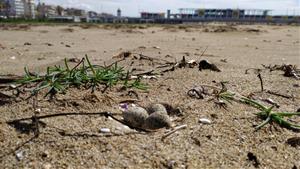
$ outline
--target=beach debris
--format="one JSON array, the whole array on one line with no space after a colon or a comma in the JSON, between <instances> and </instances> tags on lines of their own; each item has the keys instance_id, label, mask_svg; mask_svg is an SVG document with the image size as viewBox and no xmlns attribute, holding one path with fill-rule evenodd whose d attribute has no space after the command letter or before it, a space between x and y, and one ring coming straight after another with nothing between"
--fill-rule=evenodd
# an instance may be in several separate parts
<instances>
[{"instance_id":1,"label":"beach debris","mask_svg":"<svg viewBox=\"0 0 300 169\"><path fill-rule=\"evenodd\" d=\"M130 126L138 128L141 128L148 116L149 116L147 112L144 108L137 106L133 104L129 105L128 105L127 109L125 106L125 111L123 111L123 115L122 113L125 122L129 124Z\"/></svg>"},{"instance_id":2,"label":"beach debris","mask_svg":"<svg viewBox=\"0 0 300 169\"><path fill-rule=\"evenodd\" d=\"M100 131L102 133L110 133L112 131L108 128L101 128Z\"/></svg>"},{"instance_id":3,"label":"beach debris","mask_svg":"<svg viewBox=\"0 0 300 169\"><path fill-rule=\"evenodd\" d=\"M262 65L265 69L269 69L270 71L270 72L278 70L281 71L285 72L284 73L283 75L286 77L293 77L297 79L298 81L300 78L300 69L298 69L296 65L286 64L282 64L284 65L275 65L271 66L273 65L265 66L267 65Z\"/></svg>"},{"instance_id":4,"label":"beach debris","mask_svg":"<svg viewBox=\"0 0 300 169\"><path fill-rule=\"evenodd\" d=\"M49 46L53 46L53 44L49 43L45 43L45 45Z\"/></svg>"},{"instance_id":5,"label":"beach debris","mask_svg":"<svg viewBox=\"0 0 300 169\"><path fill-rule=\"evenodd\" d=\"M248 32L256 32L257 33L262 31L259 29L250 28L246 28L245 31Z\"/></svg>"},{"instance_id":6,"label":"beach debris","mask_svg":"<svg viewBox=\"0 0 300 169\"><path fill-rule=\"evenodd\" d=\"M206 60L201 60L199 63L199 70L202 71L204 69L209 69L213 71L220 72L222 71L214 64L213 64Z\"/></svg>"},{"instance_id":7,"label":"beach debris","mask_svg":"<svg viewBox=\"0 0 300 169\"><path fill-rule=\"evenodd\" d=\"M149 116L145 121L145 122L142 127L143 129L150 130L156 130L162 128L170 128L172 124L169 116L164 113L166 112L158 111L149 115Z\"/></svg>"},{"instance_id":8,"label":"beach debris","mask_svg":"<svg viewBox=\"0 0 300 169\"><path fill-rule=\"evenodd\" d=\"M71 46L67 44L64 46L70 48Z\"/></svg>"},{"instance_id":9,"label":"beach debris","mask_svg":"<svg viewBox=\"0 0 300 169\"><path fill-rule=\"evenodd\" d=\"M166 165L168 169L172 169L176 168L177 163L176 162L175 160L169 160Z\"/></svg>"},{"instance_id":10,"label":"beach debris","mask_svg":"<svg viewBox=\"0 0 300 169\"><path fill-rule=\"evenodd\" d=\"M248 152L247 156L248 160L252 162L254 166L254 167L258 168L260 164L260 163L257 157L254 153L250 152Z\"/></svg>"},{"instance_id":11,"label":"beach debris","mask_svg":"<svg viewBox=\"0 0 300 169\"><path fill-rule=\"evenodd\" d=\"M189 68L193 68L198 65L196 61L197 60L189 60L187 63L189 67Z\"/></svg>"},{"instance_id":12,"label":"beach debris","mask_svg":"<svg viewBox=\"0 0 300 169\"><path fill-rule=\"evenodd\" d=\"M263 81L260 71L257 76L259 78L261 87L261 90L263 93L264 89Z\"/></svg>"},{"instance_id":13,"label":"beach debris","mask_svg":"<svg viewBox=\"0 0 300 169\"><path fill-rule=\"evenodd\" d=\"M160 112L166 114L168 114L166 109L164 105L160 104L151 104L147 109L149 114L151 114L155 112Z\"/></svg>"},{"instance_id":14,"label":"beach debris","mask_svg":"<svg viewBox=\"0 0 300 169\"><path fill-rule=\"evenodd\" d=\"M285 65L284 70L283 68L284 73L284 76L289 77L293 77L299 80L300 79L299 75L299 71L297 74L297 69L296 65Z\"/></svg>"},{"instance_id":15,"label":"beach debris","mask_svg":"<svg viewBox=\"0 0 300 169\"><path fill-rule=\"evenodd\" d=\"M195 87L189 90L188 89L187 95L191 97L192 98L200 99L204 99L204 96L207 94L204 88L205 87L200 86L199 87Z\"/></svg>"},{"instance_id":16,"label":"beach debris","mask_svg":"<svg viewBox=\"0 0 300 169\"><path fill-rule=\"evenodd\" d=\"M187 124L183 124L185 125L181 125L173 128L173 129L162 136L162 140L163 140L167 137L176 132L180 130L185 129L187 128Z\"/></svg>"},{"instance_id":17,"label":"beach debris","mask_svg":"<svg viewBox=\"0 0 300 169\"><path fill-rule=\"evenodd\" d=\"M226 63L227 63L227 59L222 59L219 61Z\"/></svg>"},{"instance_id":18,"label":"beach debris","mask_svg":"<svg viewBox=\"0 0 300 169\"><path fill-rule=\"evenodd\" d=\"M211 124L212 123L211 120L210 120L206 118L200 118L199 121L200 123L205 124Z\"/></svg>"},{"instance_id":19,"label":"beach debris","mask_svg":"<svg viewBox=\"0 0 300 169\"><path fill-rule=\"evenodd\" d=\"M70 58L69 57L68 62L79 63L81 62L81 59L77 58Z\"/></svg>"},{"instance_id":20,"label":"beach debris","mask_svg":"<svg viewBox=\"0 0 300 169\"><path fill-rule=\"evenodd\" d=\"M176 67L181 68L190 67L188 68L193 68L198 65L196 61L197 60L189 60L187 61L185 57L186 56L183 56L180 62L176 63L175 66Z\"/></svg>"},{"instance_id":21,"label":"beach debris","mask_svg":"<svg viewBox=\"0 0 300 169\"><path fill-rule=\"evenodd\" d=\"M28 46L33 45L31 43L27 42L26 43L25 41L24 46Z\"/></svg>"},{"instance_id":22,"label":"beach debris","mask_svg":"<svg viewBox=\"0 0 300 169\"><path fill-rule=\"evenodd\" d=\"M292 146L293 147L300 147L300 137L293 137L288 139L287 139L286 143Z\"/></svg>"},{"instance_id":23,"label":"beach debris","mask_svg":"<svg viewBox=\"0 0 300 169\"><path fill-rule=\"evenodd\" d=\"M270 98L266 98L268 99L261 99L264 101L268 103L277 107L278 109L280 106L280 105Z\"/></svg>"},{"instance_id":24,"label":"beach debris","mask_svg":"<svg viewBox=\"0 0 300 169\"><path fill-rule=\"evenodd\" d=\"M127 58L131 56L133 54L129 51L125 51L121 52L113 56L112 58Z\"/></svg>"},{"instance_id":25,"label":"beach debris","mask_svg":"<svg viewBox=\"0 0 300 169\"><path fill-rule=\"evenodd\" d=\"M154 49L162 49L158 46L153 46Z\"/></svg>"}]
</instances>

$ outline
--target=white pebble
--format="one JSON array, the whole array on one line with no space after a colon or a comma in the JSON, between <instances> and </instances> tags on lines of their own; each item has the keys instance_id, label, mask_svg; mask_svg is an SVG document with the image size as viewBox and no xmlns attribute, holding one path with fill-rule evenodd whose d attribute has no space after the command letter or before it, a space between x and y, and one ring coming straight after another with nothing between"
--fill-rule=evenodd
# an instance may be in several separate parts
<instances>
[{"instance_id":1,"label":"white pebble","mask_svg":"<svg viewBox=\"0 0 300 169\"><path fill-rule=\"evenodd\" d=\"M15 56L11 56L10 59L15 60L17 58Z\"/></svg>"},{"instance_id":2,"label":"white pebble","mask_svg":"<svg viewBox=\"0 0 300 169\"><path fill-rule=\"evenodd\" d=\"M211 124L212 123L211 120L204 118L200 118L199 121L200 123L207 124Z\"/></svg>"},{"instance_id":3,"label":"white pebble","mask_svg":"<svg viewBox=\"0 0 300 169\"><path fill-rule=\"evenodd\" d=\"M101 127L100 132L105 133L110 133L110 129L108 128L102 128Z\"/></svg>"}]
</instances>

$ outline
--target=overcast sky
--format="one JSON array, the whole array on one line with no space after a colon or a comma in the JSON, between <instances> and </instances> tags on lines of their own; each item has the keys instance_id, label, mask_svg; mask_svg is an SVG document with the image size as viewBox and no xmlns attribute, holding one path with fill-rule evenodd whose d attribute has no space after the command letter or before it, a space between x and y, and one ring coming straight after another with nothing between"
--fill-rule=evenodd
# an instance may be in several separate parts
<instances>
[{"instance_id":1,"label":"overcast sky","mask_svg":"<svg viewBox=\"0 0 300 169\"><path fill-rule=\"evenodd\" d=\"M172 13L178 12L178 8L228 8L265 9L269 9L276 10L272 13L278 14L276 13L287 14L287 10L289 14L300 14L300 0L39 0L42 2L49 3L47 4L61 5L65 7L74 7L81 8L87 10L92 10L98 12L102 12L111 13L116 15L116 11L119 7L122 11L122 16L139 16L139 12L145 11L150 12L166 12L167 9L171 9Z\"/></svg>"}]
</instances>

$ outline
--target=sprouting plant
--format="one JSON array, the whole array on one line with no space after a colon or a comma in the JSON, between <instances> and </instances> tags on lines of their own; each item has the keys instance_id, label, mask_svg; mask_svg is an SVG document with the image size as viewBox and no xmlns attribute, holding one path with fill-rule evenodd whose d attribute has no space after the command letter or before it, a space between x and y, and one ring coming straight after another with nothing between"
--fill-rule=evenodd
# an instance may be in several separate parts
<instances>
[{"instance_id":1,"label":"sprouting plant","mask_svg":"<svg viewBox=\"0 0 300 169\"><path fill-rule=\"evenodd\" d=\"M48 67L45 75L43 76L36 75L29 72L28 68L25 68L25 76L20 80L15 83L24 85L28 84L32 84L36 86L32 91L33 95L44 89L48 89L46 96L50 94L52 96L58 93L63 93L70 87L77 87L84 86L92 89L92 92L98 86L103 85L107 88L117 85L120 81L124 82L124 86L127 88L135 88L144 90L148 88L142 83L141 83L140 79L136 80L130 80L130 72L125 73L124 69L116 64L106 67L96 65L92 65L87 55L86 57L82 59L80 63L71 69L68 64L67 60L65 58L65 67L56 66L52 67ZM85 60L88 63L85 66Z\"/></svg>"},{"instance_id":2,"label":"sprouting plant","mask_svg":"<svg viewBox=\"0 0 300 169\"><path fill-rule=\"evenodd\" d=\"M256 130L257 130L263 127L267 124L273 122L274 122L284 127L291 129L295 129L300 130L300 125L294 124L284 119L284 117L291 117L295 115L296 115L300 116L300 112L293 113L287 112L277 112L273 111L274 106L270 107L269 108L256 101L240 95L238 95L232 92L226 91L223 92L219 94L219 96L222 99L229 102L231 101L235 101L249 105L261 111L255 114L257 115L264 120L260 125L256 126Z\"/></svg>"}]
</instances>

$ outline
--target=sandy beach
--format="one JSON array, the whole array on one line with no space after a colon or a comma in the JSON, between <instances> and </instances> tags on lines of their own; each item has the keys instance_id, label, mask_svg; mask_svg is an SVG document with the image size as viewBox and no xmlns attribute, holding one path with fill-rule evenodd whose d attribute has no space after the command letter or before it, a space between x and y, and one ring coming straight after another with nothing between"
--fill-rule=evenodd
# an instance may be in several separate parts
<instances>
[{"instance_id":1,"label":"sandy beach","mask_svg":"<svg viewBox=\"0 0 300 169\"><path fill-rule=\"evenodd\" d=\"M270 71L262 66L290 64L300 67L300 26L256 25L189 24L185 25L77 25L73 24L61 25L14 25L0 24L0 75L24 75L24 66L33 72L44 74L48 66L60 65L64 67L64 58L71 60L80 60L87 55L94 64L108 65L118 60L121 52L130 52L132 56L141 55L164 61L177 62L184 58L198 62L205 59L217 66L221 72L191 68L176 69L154 79L142 79L149 87L146 91L133 89L138 94L138 98L135 103L142 106L146 106L152 103L166 103L182 111L180 115L170 115L174 126L187 124L187 128L176 132L162 141L161 137L169 130L163 129L153 132L141 132L133 129L119 130L123 126L113 119L99 116L74 116L51 118L43 120L44 125L40 129L39 137L29 142L12 153L10 152L32 137L33 131L21 132L6 122L20 118L31 117L33 113L32 101L24 99L0 105L0 164L1 168L158 168L272 168L277 169L300 168L300 147L287 144L289 138L300 137L299 132L284 128L274 123L268 124L256 132L254 127L264 121L256 116L257 110L249 106L233 102L226 109L218 108L209 98L199 99L192 98L187 95L188 90L202 84L218 86L220 82L227 82L227 88L246 96L253 94L262 100L271 99L280 106L275 110L295 112L300 108L300 81L292 77L284 77L282 71ZM125 91L119 91L118 86L109 89L103 94L99 88L93 93L89 90L71 88L64 94L58 94L53 102L40 95L38 99L39 115L74 112L87 113L109 111L117 114L119 120L122 114L118 104L128 99L137 99ZM160 65L146 60L135 60L130 57L119 63L125 70L140 69L143 73ZM286 98L260 91L260 83L256 73L251 69L262 69L261 73L265 89L293 97ZM203 124L199 122L200 117L210 119L212 124ZM98 131L102 128L109 128L112 134L104 134ZM288 119L300 125L300 116ZM251 159L251 155L255 156L256 160ZM261 103L270 106L267 102Z\"/></svg>"}]
</instances>

